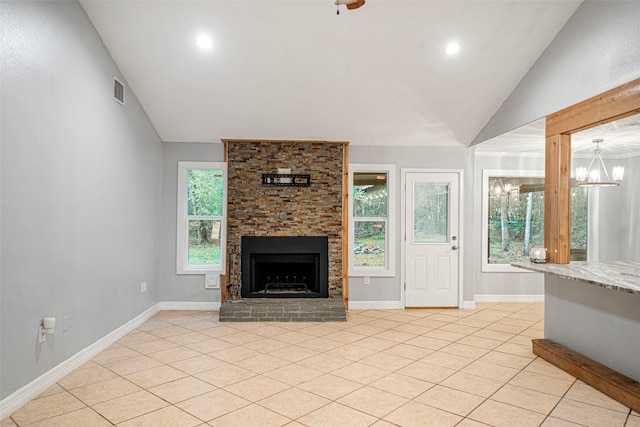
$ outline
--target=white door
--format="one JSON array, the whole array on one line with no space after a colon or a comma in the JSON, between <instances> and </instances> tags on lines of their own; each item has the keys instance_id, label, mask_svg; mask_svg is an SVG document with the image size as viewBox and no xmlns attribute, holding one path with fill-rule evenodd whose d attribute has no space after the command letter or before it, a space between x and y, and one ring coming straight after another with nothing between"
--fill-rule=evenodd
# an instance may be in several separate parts
<instances>
[{"instance_id":1,"label":"white door","mask_svg":"<svg viewBox=\"0 0 640 427\"><path fill-rule=\"evenodd\" d=\"M405 284L405 307L458 307L459 215L459 174L455 172L406 172L405 219Z\"/></svg>"}]
</instances>

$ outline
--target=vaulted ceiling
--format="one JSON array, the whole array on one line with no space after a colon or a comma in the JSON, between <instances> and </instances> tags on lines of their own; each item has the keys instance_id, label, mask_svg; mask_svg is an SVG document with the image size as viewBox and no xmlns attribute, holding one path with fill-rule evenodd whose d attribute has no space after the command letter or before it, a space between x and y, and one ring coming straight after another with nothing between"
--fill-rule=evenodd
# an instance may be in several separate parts
<instances>
[{"instance_id":1,"label":"vaulted ceiling","mask_svg":"<svg viewBox=\"0 0 640 427\"><path fill-rule=\"evenodd\" d=\"M572 155L579 157L592 157L595 147L593 140L602 140L600 146L602 157L628 157L640 155L640 115L634 115L613 122L607 123L573 134L571 139ZM545 155L545 119L542 118L512 131L498 136L477 146L477 151L482 153L521 154Z\"/></svg>"},{"instance_id":2,"label":"vaulted ceiling","mask_svg":"<svg viewBox=\"0 0 640 427\"><path fill-rule=\"evenodd\" d=\"M440 145L457 146L470 144L579 6L581 1L398 1L370 0L360 9L348 10L342 6L338 16L333 0L105 1L93 0L80 2L163 141L170 142L218 142L223 138L346 140L355 145L418 146ZM210 34L214 46L206 51L195 45L198 34ZM445 55L445 45L456 40L462 47L457 55Z\"/></svg>"}]
</instances>

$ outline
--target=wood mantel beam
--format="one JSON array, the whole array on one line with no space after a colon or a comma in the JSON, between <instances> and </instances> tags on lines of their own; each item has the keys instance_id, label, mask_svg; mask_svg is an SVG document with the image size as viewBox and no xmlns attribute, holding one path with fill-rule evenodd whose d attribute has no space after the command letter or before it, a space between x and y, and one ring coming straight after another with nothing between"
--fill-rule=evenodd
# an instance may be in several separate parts
<instances>
[{"instance_id":1,"label":"wood mantel beam","mask_svg":"<svg viewBox=\"0 0 640 427\"><path fill-rule=\"evenodd\" d=\"M571 134L603 124L640 113L640 78L549 115L546 118L545 186L545 207L544 240L547 251L547 261L551 263L566 264L570 263L570 197L571 153Z\"/></svg>"}]
</instances>

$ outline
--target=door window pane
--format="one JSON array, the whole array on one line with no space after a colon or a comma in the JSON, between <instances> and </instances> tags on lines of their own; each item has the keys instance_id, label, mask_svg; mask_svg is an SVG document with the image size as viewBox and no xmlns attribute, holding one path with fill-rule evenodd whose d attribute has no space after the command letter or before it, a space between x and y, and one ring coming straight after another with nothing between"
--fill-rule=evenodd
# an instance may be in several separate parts
<instances>
[{"instance_id":1,"label":"door window pane","mask_svg":"<svg viewBox=\"0 0 640 427\"><path fill-rule=\"evenodd\" d=\"M429 184L417 184L414 186L413 239L413 243L446 243L449 241L448 224L449 202L449 184Z\"/></svg>"},{"instance_id":2,"label":"door window pane","mask_svg":"<svg viewBox=\"0 0 640 427\"><path fill-rule=\"evenodd\" d=\"M386 232L386 225L384 221L354 221L354 258L353 260L354 266L360 267L364 266L377 267L385 266L385 250L386 244L385 240Z\"/></svg>"}]
</instances>

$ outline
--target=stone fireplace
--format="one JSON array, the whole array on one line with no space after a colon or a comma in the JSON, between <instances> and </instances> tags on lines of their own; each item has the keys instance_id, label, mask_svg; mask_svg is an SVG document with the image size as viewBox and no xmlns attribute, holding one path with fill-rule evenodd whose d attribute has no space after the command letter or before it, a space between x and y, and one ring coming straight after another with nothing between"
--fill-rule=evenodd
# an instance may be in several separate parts
<instances>
[{"instance_id":1,"label":"stone fireplace","mask_svg":"<svg viewBox=\"0 0 640 427\"><path fill-rule=\"evenodd\" d=\"M347 217L343 209L347 142L301 141L224 140L228 170L227 243L227 278L226 299L234 301L262 298L314 298L343 299L343 283L347 282L343 269L343 247L346 237L343 219ZM308 176L308 185L287 185L291 180L280 180L284 185L272 185L272 175L284 168L291 169L291 174ZM326 248L326 255L317 255L320 251L296 250L295 237L307 242L321 236ZM255 238L267 238L253 258L246 252L245 243L255 243ZM279 238L286 238L285 249L277 253L271 252L272 244ZM268 181L263 177L269 175Z\"/></svg>"}]
</instances>

